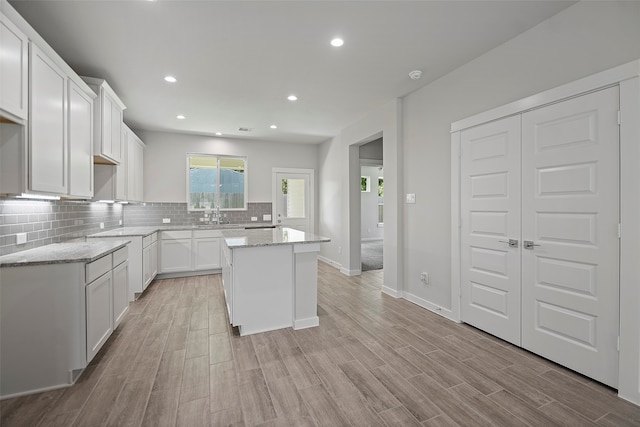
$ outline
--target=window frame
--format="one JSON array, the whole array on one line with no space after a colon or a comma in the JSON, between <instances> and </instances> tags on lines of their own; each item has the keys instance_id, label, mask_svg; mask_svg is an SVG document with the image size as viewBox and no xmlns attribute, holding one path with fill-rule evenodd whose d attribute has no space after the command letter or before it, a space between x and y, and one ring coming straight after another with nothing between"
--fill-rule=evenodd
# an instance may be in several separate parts
<instances>
[{"instance_id":1,"label":"window frame","mask_svg":"<svg viewBox=\"0 0 640 427\"><path fill-rule=\"evenodd\" d=\"M190 202L190 186L191 182L190 177L190 157L208 157L216 159L216 183L217 181L216 192L214 198L216 202L209 210L215 210L215 205L219 204L220 196L220 189L221 185L220 180L220 159L236 159L244 161L244 202L242 208L220 208L220 211L248 211L248 156L228 155L206 153L194 152L188 152L186 155L186 194L187 212L202 212L207 210L206 208L192 208Z\"/></svg>"}]
</instances>

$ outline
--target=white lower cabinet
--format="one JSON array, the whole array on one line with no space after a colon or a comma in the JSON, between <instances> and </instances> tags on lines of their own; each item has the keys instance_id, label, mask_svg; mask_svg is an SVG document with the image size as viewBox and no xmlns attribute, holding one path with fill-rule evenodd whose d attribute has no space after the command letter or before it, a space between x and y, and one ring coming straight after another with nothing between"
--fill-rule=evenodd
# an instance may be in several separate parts
<instances>
[{"instance_id":1,"label":"white lower cabinet","mask_svg":"<svg viewBox=\"0 0 640 427\"><path fill-rule=\"evenodd\" d=\"M87 329L87 363L94 357L115 329L128 309L128 246L118 250L86 265L86 280L87 284L85 290Z\"/></svg>"},{"instance_id":2,"label":"white lower cabinet","mask_svg":"<svg viewBox=\"0 0 640 427\"><path fill-rule=\"evenodd\" d=\"M0 268L0 400L67 386L74 383L91 360L105 343L128 309L128 247L126 246L89 263L79 262L44 264Z\"/></svg>"},{"instance_id":3,"label":"white lower cabinet","mask_svg":"<svg viewBox=\"0 0 640 427\"><path fill-rule=\"evenodd\" d=\"M191 271L191 230L181 230L179 231L161 231L160 269L160 273L169 273Z\"/></svg>"},{"instance_id":4,"label":"white lower cabinet","mask_svg":"<svg viewBox=\"0 0 640 427\"><path fill-rule=\"evenodd\" d=\"M152 235L143 238L142 266L143 278L143 290L147 288L149 284L153 281L158 272L158 252L157 233L153 233Z\"/></svg>"},{"instance_id":5,"label":"white lower cabinet","mask_svg":"<svg viewBox=\"0 0 640 427\"><path fill-rule=\"evenodd\" d=\"M129 300L128 294L129 292L128 286L129 268L129 262L124 262L113 268L113 315L114 329L119 325L122 319L128 310Z\"/></svg>"},{"instance_id":6,"label":"white lower cabinet","mask_svg":"<svg viewBox=\"0 0 640 427\"><path fill-rule=\"evenodd\" d=\"M217 269L221 268L221 260L220 247L221 235L219 230L194 230L193 233L192 248L193 270L202 270Z\"/></svg>"},{"instance_id":7,"label":"white lower cabinet","mask_svg":"<svg viewBox=\"0 0 640 427\"><path fill-rule=\"evenodd\" d=\"M212 270L219 270L221 267L221 254L220 250L222 237L220 230L174 230L161 232L160 244L159 273L166 273L193 272Z\"/></svg>"},{"instance_id":8,"label":"white lower cabinet","mask_svg":"<svg viewBox=\"0 0 640 427\"><path fill-rule=\"evenodd\" d=\"M113 316L112 305L113 283L112 272L110 271L106 273L87 285L85 293L86 299L87 335L87 361L91 360L97 353L112 333L113 331Z\"/></svg>"}]
</instances>

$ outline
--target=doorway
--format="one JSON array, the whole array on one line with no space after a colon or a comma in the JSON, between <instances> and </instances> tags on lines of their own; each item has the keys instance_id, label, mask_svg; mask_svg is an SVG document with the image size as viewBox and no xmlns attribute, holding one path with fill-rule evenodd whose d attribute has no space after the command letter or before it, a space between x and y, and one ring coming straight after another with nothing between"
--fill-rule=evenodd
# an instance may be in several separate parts
<instances>
[{"instance_id":1,"label":"doorway","mask_svg":"<svg viewBox=\"0 0 640 427\"><path fill-rule=\"evenodd\" d=\"M309 233L314 233L314 207L313 203L314 191L314 171L310 169L294 169L274 168L272 171L272 177L273 187L272 214L274 223L280 226L294 228Z\"/></svg>"},{"instance_id":2,"label":"doorway","mask_svg":"<svg viewBox=\"0 0 640 427\"><path fill-rule=\"evenodd\" d=\"M360 255L361 271L382 270L384 266L383 259L384 235L384 197L383 138L378 138L359 147L360 170Z\"/></svg>"}]
</instances>

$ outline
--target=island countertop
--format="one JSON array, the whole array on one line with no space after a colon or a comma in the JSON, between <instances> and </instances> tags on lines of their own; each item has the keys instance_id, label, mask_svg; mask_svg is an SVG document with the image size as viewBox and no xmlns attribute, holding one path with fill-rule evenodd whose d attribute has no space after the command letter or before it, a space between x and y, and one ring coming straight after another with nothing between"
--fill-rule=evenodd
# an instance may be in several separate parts
<instances>
[{"instance_id":1,"label":"island countertop","mask_svg":"<svg viewBox=\"0 0 640 427\"><path fill-rule=\"evenodd\" d=\"M324 237L294 229L286 227L281 228L265 229L245 229L223 230L222 234L227 246L232 249L238 248L281 245L302 244L321 243L330 242L329 238Z\"/></svg>"},{"instance_id":2,"label":"island countertop","mask_svg":"<svg viewBox=\"0 0 640 427\"><path fill-rule=\"evenodd\" d=\"M35 248L6 255L0 257L0 267L16 267L49 264L80 263L89 263L101 257L109 254L127 245L130 241L125 239L109 241L93 240L86 242L76 242L56 243Z\"/></svg>"},{"instance_id":3,"label":"island countertop","mask_svg":"<svg viewBox=\"0 0 640 427\"><path fill-rule=\"evenodd\" d=\"M256 227L271 227L271 224L259 223L249 223L247 224L213 224L191 225L167 225L169 224L146 226L128 226L120 227L86 236L88 238L115 237L140 236L145 237L156 232L179 230L215 230L242 229Z\"/></svg>"}]
</instances>

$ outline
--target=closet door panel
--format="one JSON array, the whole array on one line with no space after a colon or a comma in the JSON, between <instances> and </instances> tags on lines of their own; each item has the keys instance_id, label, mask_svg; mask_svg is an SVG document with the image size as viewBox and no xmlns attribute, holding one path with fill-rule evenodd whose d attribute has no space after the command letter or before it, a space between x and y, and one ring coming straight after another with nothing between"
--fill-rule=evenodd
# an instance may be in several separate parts
<instances>
[{"instance_id":1,"label":"closet door panel","mask_svg":"<svg viewBox=\"0 0 640 427\"><path fill-rule=\"evenodd\" d=\"M462 220L461 237L462 241L461 260L461 316L463 321L520 346L520 248L508 245L509 239L519 240L520 228L520 117L516 116L465 130L461 135L461 216Z\"/></svg>"},{"instance_id":2,"label":"closet door panel","mask_svg":"<svg viewBox=\"0 0 640 427\"><path fill-rule=\"evenodd\" d=\"M613 87L522 114L523 196L522 239L536 245L522 251L522 344L525 348L613 387L617 387L618 369L617 341L619 325L618 229L619 217L619 151L617 114L619 107L618 87Z\"/></svg>"}]
</instances>

